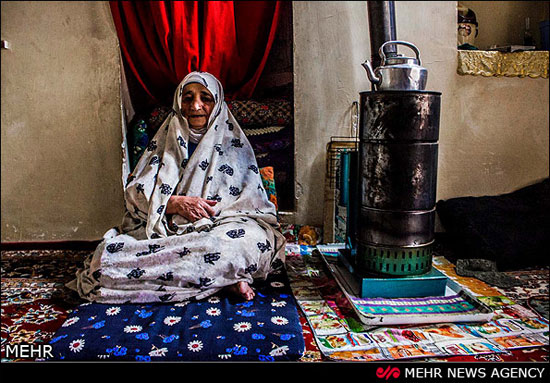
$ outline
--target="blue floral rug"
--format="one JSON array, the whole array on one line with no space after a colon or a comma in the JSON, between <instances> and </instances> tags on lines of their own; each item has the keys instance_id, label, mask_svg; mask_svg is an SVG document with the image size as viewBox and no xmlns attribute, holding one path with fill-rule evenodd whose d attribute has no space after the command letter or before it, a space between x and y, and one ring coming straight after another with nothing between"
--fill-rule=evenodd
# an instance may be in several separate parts
<instances>
[{"instance_id":1,"label":"blue floral rug","mask_svg":"<svg viewBox=\"0 0 550 383\"><path fill-rule=\"evenodd\" d=\"M51 340L53 360L106 361L276 361L297 360L304 353L305 345L295 301L290 288L285 271L278 274L270 275L266 281L257 281L253 286L256 292L255 300L244 302L220 293L200 301L165 304L129 304L117 305L86 303L79 306L70 314Z\"/></svg>"}]
</instances>

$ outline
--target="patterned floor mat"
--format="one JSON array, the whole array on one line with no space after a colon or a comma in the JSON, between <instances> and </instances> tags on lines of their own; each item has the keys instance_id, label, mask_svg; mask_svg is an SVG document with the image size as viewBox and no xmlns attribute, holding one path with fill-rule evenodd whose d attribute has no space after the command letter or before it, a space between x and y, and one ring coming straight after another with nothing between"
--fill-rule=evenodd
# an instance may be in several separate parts
<instances>
[{"instance_id":1,"label":"patterned floor mat","mask_svg":"<svg viewBox=\"0 0 550 383\"><path fill-rule=\"evenodd\" d=\"M64 283L72 279L77 268L90 251L61 250L40 250L36 251L2 251L2 332L1 336L2 346L2 361L9 361L4 357L5 345L23 342L28 343L46 343L51 341L55 333L74 312L76 306L59 305L57 300L52 300L52 294L59 292ZM497 290L473 283L473 288L488 295L505 295L524 307L537 311L543 315L548 315L548 300L543 298L548 297L548 269L511 272L509 274L522 280L522 287L506 290ZM457 356L446 358L431 358L426 360L471 361L548 361L549 347L542 348L518 349L505 353L468 356ZM332 308L349 327L357 329L360 324L353 317L353 311L345 297L329 279L318 279L319 285L324 286ZM321 362L329 359L321 353L310 326L300 309L298 315L302 328L305 350L299 361L308 362ZM311 249L306 246L299 246L303 250L296 252L292 247L288 253L296 255L311 253ZM338 355L344 360L365 360L350 353ZM309 273L316 273L312 268Z\"/></svg>"},{"instance_id":2,"label":"patterned floor mat","mask_svg":"<svg viewBox=\"0 0 550 383\"><path fill-rule=\"evenodd\" d=\"M68 314L67 310L51 302L51 295L61 287L61 283L49 280L22 278L2 278L1 289L1 343L2 361L13 361L18 359L5 358L5 348L7 344L27 343L32 344L47 344L65 320Z\"/></svg>"},{"instance_id":3,"label":"patterned floor mat","mask_svg":"<svg viewBox=\"0 0 550 383\"><path fill-rule=\"evenodd\" d=\"M73 278L77 269L82 262L93 251L73 250L16 250L12 251L2 251L1 266L1 274L2 278L20 278L43 279L64 281L68 281Z\"/></svg>"},{"instance_id":4,"label":"patterned floor mat","mask_svg":"<svg viewBox=\"0 0 550 383\"><path fill-rule=\"evenodd\" d=\"M550 269L546 268L542 270L537 269L507 272L505 273L521 281L521 285L507 289L497 288L502 294L513 300L517 303L525 306L537 312L548 320L549 318L550 307L549 302L549 291Z\"/></svg>"}]
</instances>

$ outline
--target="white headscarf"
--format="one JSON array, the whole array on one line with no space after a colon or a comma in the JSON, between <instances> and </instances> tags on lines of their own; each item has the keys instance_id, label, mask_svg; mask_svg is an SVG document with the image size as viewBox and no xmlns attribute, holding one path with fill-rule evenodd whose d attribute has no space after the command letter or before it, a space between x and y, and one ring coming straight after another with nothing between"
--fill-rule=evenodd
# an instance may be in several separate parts
<instances>
[{"instance_id":1,"label":"white headscarf","mask_svg":"<svg viewBox=\"0 0 550 383\"><path fill-rule=\"evenodd\" d=\"M189 140L191 142L197 144L204 135L217 115L218 115L225 102L218 102L218 100L224 100L224 94L222 85L214 76L206 72L191 72L182 80L175 93L173 104L173 109L178 116L183 120L183 125L187 125ZM212 111L207 125L201 129L197 130L190 128L186 118L183 115L181 109L181 103L184 87L192 83L197 83L205 86L214 98L215 106Z\"/></svg>"},{"instance_id":2,"label":"white headscarf","mask_svg":"<svg viewBox=\"0 0 550 383\"><path fill-rule=\"evenodd\" d=\"M125 232L132 232L138 236L141 228L145 227L145 237L150 238L163 237L174 234L180 234L206 223L197 221L193 225L180 215L174 215L170 223L165 214L166 205L171 195L185 195L217 200L219 204L215 205L216 217L200 220L210 224L221 218L241 216L260 220L274 226L278 226L275 207L269 200L262 183L252 147L224 100L222 84L211 74L204 72L192 72L185 77L176 90L174 97L173 111L159 129L149 144L128 180L125 195L127 213L121 229ZM193 132L181 112L181 101L184 87L190 83L200 83L208 89L214 98L215 103L206 128L206 132ZM187 143L197 140L198 145L193 155L189 158Z\"/></svg>"}]
</instances>

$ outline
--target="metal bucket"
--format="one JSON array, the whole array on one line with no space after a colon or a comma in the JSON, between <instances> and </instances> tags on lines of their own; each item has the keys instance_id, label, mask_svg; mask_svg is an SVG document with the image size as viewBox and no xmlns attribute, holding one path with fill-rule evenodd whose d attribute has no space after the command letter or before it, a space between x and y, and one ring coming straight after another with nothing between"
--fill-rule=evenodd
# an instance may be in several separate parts
<instances>
[{"instance_id":1,"label":"metal bucket","mask_svg":"<svg viewBox=\"0 0 550 383\"><path fill-rule=\"evenodd\" d=\"M359 193L361 205L357 229L357 263L364 271L393 275L411 275L425 273L431 269L431 245L434 239L438 146L441 93L426 91L378 91L361 93L359 163Z\"/></svg>"}]
</instances>

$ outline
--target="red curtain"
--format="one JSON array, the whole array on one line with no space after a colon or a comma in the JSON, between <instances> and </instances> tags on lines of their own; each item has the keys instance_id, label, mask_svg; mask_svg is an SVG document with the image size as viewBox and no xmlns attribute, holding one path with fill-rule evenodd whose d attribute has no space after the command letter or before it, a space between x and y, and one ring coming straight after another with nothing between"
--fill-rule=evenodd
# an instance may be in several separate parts
<instances>
[{"instance_id":1,"label":"red curtain","mask_svg":"<svg viewBox=\"0 0 550 383\"><path fill-rule=\"evenodd\" d=\"M280 12L280 5L278 1L148 1L141 2L121 1L110 1L110 6L126 67L153 102L170 105L174 90L186 74L195 70L210 72L218 78L224 87L227 99L246 99L251 97L264 67L274 39Z\"/></svg>"}]
</instances>

